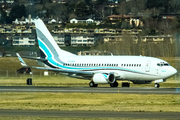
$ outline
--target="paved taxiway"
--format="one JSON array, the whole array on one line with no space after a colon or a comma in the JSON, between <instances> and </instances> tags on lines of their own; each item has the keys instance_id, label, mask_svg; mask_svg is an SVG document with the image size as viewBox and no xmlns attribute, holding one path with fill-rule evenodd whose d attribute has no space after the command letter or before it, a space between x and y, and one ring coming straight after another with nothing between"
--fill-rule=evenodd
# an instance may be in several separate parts
<instances>
[{"instance_id":1,"label":"paved taxiway","mask_svg":"<svg viewBox=\"0 0 180 120\"><path fill-rule=\"evenodd\" d=\"M48 111L30 110L0 110L0 116L30 116L47 117L57 117L74 118L121 118L138 119L178 119L180 118L180 114L178 113L171 113L165 112L167 113L159 112L129 112L107 111Z\"/></svg>"},{"instance_id":2,"label":"paved taxiway","mask_svg":"<svg viewBox=\"0 0 180 120\"><path fill-rule=\"evenodd\" d=\"M117 93L134 94L180 94L180 88L114 88L106 87L108 88L102 87L97 88L83 87L52 87L34 86L0 86L0 92L57 92L74 93Z\"/></svg>"}]
</instances>

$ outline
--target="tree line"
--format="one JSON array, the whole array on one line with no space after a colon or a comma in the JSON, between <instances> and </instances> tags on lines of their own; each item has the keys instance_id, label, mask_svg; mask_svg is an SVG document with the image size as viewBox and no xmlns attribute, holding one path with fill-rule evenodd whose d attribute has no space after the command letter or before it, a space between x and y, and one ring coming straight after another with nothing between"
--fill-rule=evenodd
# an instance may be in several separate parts
<instances>
[{"instance_id":1,"label":"tree line","mask_svg":"<svg viewBox=\"0 0 180 120\"><path fill-rule=\"evenodd\" d=\"M149 35L165 35L170 34L175 35L175 41L171 44L163 42L156 44L152 43L148 43L142 42L139 38L138 43L132 42L132 38L127 35L123 35L123 41L115 44L111 44L109 43L105 44L99 43L94 49L112 52L113 54L128 55L134 55L153 56L157 57L174 56L180 56L180 52L179 41L180 36L178 32L180 27L180 18L168 19L161 19L157 16L164 13L169 14L180 14L180 0L131 0L126 3L126 0L122 0L118 3L116 7L111 7L107 6L114 3L111 3L107 0L97 0L96 2L92 2L92 0L66 0L65 4L52 3L52 0L40 0L40 4L28 5L29 0L17 0L11 5L4 5L0 10L1 14L0 23L2 24L7 23L11 23L17 18L28 17L29 14L31 14L32 18L36 18L38 16L41 18L53 18L61 20L64 26L68 26L69 27L67 23L73 18L81 17L97 17L103 19L103 23L96 27L103 28L103 27L107 28L126 29L139 28L143 30L138 36ZM129 26L125 20L120 21L113 25L107 20L107 16L114 14L118 15L123 14L130 14L134 16L141 16L140 20L143 21L144 26L140 27L141 26ZM4 9L11 8L11 10L8 16ZM92 27L95 28L94 24Z\"/></svg>"},{"instance_id":2,"label":"tree line","mask_svg":"<svg viewBox=\"0 0 180 120\"><path fill-rule=\"evenodd\" d=\"M128 34L122 34L122 41L111 42L103 43L103 41L99 42L96 47L91 48L92 50L96 49L95 50L111 53L114 55L140 55L144 56L161 57L175 57L180 56L180 49L179 44L180 46L179 35L175 35L179 38L175 38L174 39L172 43L169 41L168 43L167 41L161 42L143 42L139 35L138 37L138 41L137 42L133 41L133 37L132 37Z\"/></svg>"},{"instance_id":3,"label":"tree line","mask_svg":"<svg viewBox=\"0 0 180 120\"><path fill-rule=\"evenodd\" d=\"M120 0L120 2L114 7L109 7L110 4L116 4L114 3L109 2L109 0L96 0L98 1L94 2L91 0L66 0L66 3L64 4L53 3L52 0L40 0L39 4L35 4L37 1L38 0L16 0L15 1L12 5L8 5L8 4L1 7L0 11L1 13L1 17L0 22L3 23L11 23L17 18L28 17L29 13L34 19L38 16L41 18L53 18L61 20L64 24L68 23L70 19L80 17L97 17L102 19L105 21L102 23L106 23L107 16L114 14L127 14L131 13L134 16L141 16L141 19L144 23L144 28L148 28L152 30L147 32L153 33L152 27L156 27L154 30L159 29L165 30L170 26L174 27L178 25L179 28L179 19L174 20L173 22L169 21L164 21L157 19L156 20L156 16L162 13L176 13L176 14L180 13L180 1L178 0L129 0L127 3L126 0ZM125 21L122 21L116 24L120 27L122 27L124 23L125 25ZM157 28L156 23L157 24L159 25L159 23L163 25L165 24L167 25L162 28ZM8 8L11 8L9 15L4 11ZM115 27L116 26L112 26L107 23L107 26ZM33 5L28 3L31 3L29 2L35 3ZM176 25L171 25L171 23L173 23Z\"/></svg>"}]
</instances>

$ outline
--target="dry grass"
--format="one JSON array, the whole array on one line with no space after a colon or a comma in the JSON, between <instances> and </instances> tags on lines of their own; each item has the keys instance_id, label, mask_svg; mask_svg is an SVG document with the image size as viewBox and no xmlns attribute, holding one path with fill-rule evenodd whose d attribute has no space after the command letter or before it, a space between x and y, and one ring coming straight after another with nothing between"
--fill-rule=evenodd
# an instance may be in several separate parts
<instances>
[{"instance_id":1,"label":"dry grass","mask_svg":"<svg viewBox=\"0 0 180 120\"><path fill-rule=\"evenodd\" d=\"M18 69L22 67L17 57L0 57L1 64L0 65L0 70L14 70ZM24 59L27 64L30 65L37 65L36 61L35 60L25 59Z\"/></svg>"},{"instance_id":2,"label":"dry grass","mask_svg":"<svg viewBox=\"0 0 180 120\"><path fill-rule=\"evenodd\" d=\"M151 95L129 94L110 94L88 93L0 93L0 109L22 109L43 110L75 110L96 111L119 111L117 110L124 111L140 111L140 112L144 111L165 112L180 112L180 99L179 95Z\"/></svg>"},{"instance_id":3,"label":"dry grass","mask_svg":"<svg viewBox=\"0 0 180 120\"><path fill-rule=\"evenodd\" d=\"M133 120L130 118L86 118L78 117L72 118L58 117L40 117L30 116L32 117L28 116L0 116L0 119L3 120L78 120L76 119L81 120L120 120L118 119L123 120ZM134 119L137 120L157 120L155 119ZM160 120L165 120L163 119L157 119Z\"/></svg>"},{"instance_id":4,"label":"dry grass","mask_svg":"<svg viewBox=\"0 0 180 120\"><path fill-rule=\"evenodd\" d=\"M61 75L56 75L58 76L44 77L33 77L32 80L33 86L63 86L67 87L80 86L87 86L88 88L90 80L86 80L82 79L71 78L67 76ZM5 78L7 77L1 77L0 80L0 86L25 86L27 85L27 81L26 81L29 76L24 76L20 77L11 77ZM166 88L176 88L180 87L180 82L173 79L169 79L171 80L167 80L167 82L159 84L161 85L161 88L165 87ZM131 87L154 87L154 84L135 84L131 83ZM110 87L110 85L108 84L99 84L98 87ZM121 81L117 81L119 82L119 87L121 87Z\"/></svg>"}]
</instances>

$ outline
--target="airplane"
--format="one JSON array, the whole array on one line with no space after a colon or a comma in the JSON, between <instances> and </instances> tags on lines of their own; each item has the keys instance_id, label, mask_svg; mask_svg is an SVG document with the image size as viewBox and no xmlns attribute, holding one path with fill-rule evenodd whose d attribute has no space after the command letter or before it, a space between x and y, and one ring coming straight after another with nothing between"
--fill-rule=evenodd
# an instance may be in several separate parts
<instances>
[{"instance_id":1,"label":"airplane","mask_svg":"<svg viewBox=\"0 0 180 120\"><path fill-rule=\"evenodd\" d=\"M90 87L96 87L100 84L110 84L110 87L118 87L118 81L129 81L127 82L122 82L122 87L130 87L130 82L137 84L151 84L154 80L155 86L154 84L155 88L159 88L161 82L165 82L169 78L177 73L177 70L171 66L168 62L158 58L141 56L116 56L111 54L110 56L79 56L71 53L60 48L55 41L47 28L44 23L40 18L35 19L35 24L36 30L38 43L40 51L40 57L35 58L27 57L22 57L25 58L32 59L36 60L42 67L38 67L30 66L33 68L44 70L66 73L71 77L76 76L80 76L84 79L91 80L89 84ZM22 66L28 66L23 60L21 56L17 53L19 59Z\"/></svg>"}]
</instances>

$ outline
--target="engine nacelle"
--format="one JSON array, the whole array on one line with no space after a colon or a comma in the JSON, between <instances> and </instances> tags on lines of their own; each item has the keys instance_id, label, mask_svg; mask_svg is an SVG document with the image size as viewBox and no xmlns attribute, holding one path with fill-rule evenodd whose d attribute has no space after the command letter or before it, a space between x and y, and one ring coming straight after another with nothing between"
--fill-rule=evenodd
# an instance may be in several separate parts
<instances>
[{"instance_id":1,"label":"engine nacelle","mask_svg":"<svg viewBox=\"0 0 180 120\"><path fill-rule=\"evenodd\" d=\"M135 81L130 81L133 82L135 84L151 84L152 82L153 81L149 81L137 80L133 80Z\"/></svg>"},{"instance_id":2,"label":"engine nacelle","mask_svg":"<svg viewBox=\"0 0 180 120\"><path fill-rule=\"evenodd\" d=\"M94 74L93 78L93 82L96 84L103 83L114 83L115 82L115 78L114 74L111 73L107 74L98 73Z\"/></svg>"}]
</instances>

